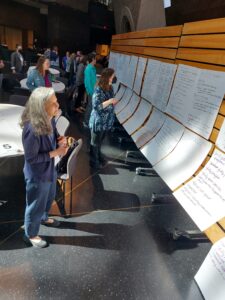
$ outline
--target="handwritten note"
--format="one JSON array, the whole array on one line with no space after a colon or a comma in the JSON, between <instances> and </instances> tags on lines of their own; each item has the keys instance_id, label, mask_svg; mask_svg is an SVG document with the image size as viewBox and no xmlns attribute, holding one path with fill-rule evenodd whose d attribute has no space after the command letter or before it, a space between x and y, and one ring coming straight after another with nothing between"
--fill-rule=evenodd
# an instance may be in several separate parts
<instances>
[{"instance_id":1,"label":"handwritten note","mask_svg":"<svg viewBox=\"0 0 225 300\"><path fill-rule=\"evenodd\" d=\"M140 148L152 139L158 132L163 125L165 121L166 117L164 113L161 112L155 108L153 108L153 110L149 118L145 124L145 125L132 135L132 138L136 144L138 148Z\"/></svg>"},{"instance_id":2,"label":"handwritten note","mask_svg":"<svg viewBox=\"0 0 225 300\"><path fill-rule=\"evenodd\" d=\"M203 295L206 300L225 300L225 237L214 244L195 277L195 279Z\"/></svg>"},{"instance_id":3,"label":"handwritten note","mask_svg":"<svg viewBox=\"0 0 225 300\"><path fill-rule=\"evenodd\" d=\"M117 114L125 108L128 104L130 100L133 93L131 89L127 88L126 88L125 92L122 98L115 106L115 113Z\"/></svg>"},{"instance_id":4,"label":"handwritten note","mask_svg":"<svg viewBox=\"0 0 225 300\"><path fill-rule=\"evenodd\" d=\"M138 106L140 102L140 97L134 93L133 94L129 103L118 115L117 113L117 118L118 120L121 124L131 117L134 113Z\"/></svg>"},{"instance_id":5,"label":"handwritten note","mask_svg":"<svg viewBox=\"0 0 225 300\"><path fill-rule=\"evenodd\" d=\"M146 72L142 90L142 97L149 101L156 107L161 111L165 111L169 97L173 82L177 66L178 65L166 63L155 60L149 59Z\"/></svg>"},{"instance_id":6,"label":"handwritten note","mask_svg":"<svg viewBox=\"0 0 225 300\"><path fill-rule=\"evenodd\" d=\"M122 55L121 64L120 68L121 68L120 74L121 74L120 82L127 86L128 87L129 87L129 83L128 80L129 76L128 75L130 62L131 56L129 55Z\"/></svg>"},{"instance_id":7,"label":"handwritten note","mask_svg":"<svg viewBox=\"0 0 225 300\"><path fill-rule=\"evenodd\" d=\"M146 65L147 61L147 58L139 57L138 62L137 70L134 84L134 90L136 93L136 94L140 95L140 94L142 83L143 78Z\"/></svg>"},{"instance_id":8,"label":"handwritten note","mask_svg":"<svg viewBox=\"0 0 225 300\"><path fill-rule=\"evenodd\" d=\"M166 111L166 112L174 117L181 122L187 127L195 132L208 139L210 135L217 115L225 92L225 72L221 72L208 70L204 70L197 68L183 65L179 65L173 88Z\"/></svg>"},{"instance_id":9,"label":"handwritten note","mask_svg":"<svg viewBox=\"0 0 225 300\"><path fill-rule=\"evenodd\" d=\"M201 232L205 230L216 222L223 218L225 214L225 155L221 152L219 150L215 150L210 160L201 172L193 179L174 193L174 195L196 224L200 228Z\"/></svg>"},{"instance_id":10,"label":"handwritten note","mask_svg":"<svg viewBox=\"0 0 225 300\"><path fill-rule=\"evenodd\" d=\"M216 143L217 147L218 147L223 151L225 152L225 120L224 120L221 128L219 132L218 139L217 137Z\"/></svg>"},{"instance_id":11,"label":"handwritten note","mask_svg":"<svg viewBox=\"0 0 225 300\"><path fill-rule=\"evenodd\" d=\"M140 104L138 107L136 111L132 117L127 121L123 124L123 126L128 133L129 134L131 135L133 133L139 128L141 127L146 119L149 115L151 111L152 107L152 105L148 102L143 99L142 98Z\"/></svg>"},{"instance_id":12,"label":"handwritten note","mask_svg":"<svg viewBox=\"0 0 225 300\"><path fill-rule=\"evenodd\" d=\"M133 89L134 81L136 73L137 65L138 61L138 57L136 56L131 56L129 66L126 73L127 81L127 86L131 88L132 89Z\"/></svg>"},{"instance_id":13,"label":"handwritten note","mask_svg":"<svg viewBox=\"0 0 225 300\"><path fill-rule=\"evenodd\" d=\"M184 130L184 126L183 126L169 117L167 117L162 127L156 136L148 143L142 148L141 147L141 151L148 160L153 166L158 162L168 155L175 147L181 138L183 134Z\"/></svg>"},{"instance_id":14,"label":"handwritten note","mask_svg":"<svg viewBox=\"0 0 225 300\"><path fill-rule=\"evenodd\" d=\"M117 100L121 100L125 92L126 88L125 86L121 84L119 89L115 96L115 97Z\"/></svg>"},{"instance_id":15,"label":"handwritten note","mask_svg":"<svg viewBox=\"0 0 225 300\"><path fill-rule=\"evenodd\" d=\"M113 68L114 70L115 66L116 53L111 51L110 53L109 60L109 65L108 63L109 68Z\"/></svg>"},{"instance_id":16,"label":"handwritten note","mask_svg":"<svg viewBox=\"0 0 225 300\"><path fill-rule=\"evenodd\" d=\"M173 151L164 159L155 166L155 170L166 183L172 191L176 188L191 177L195 173L202 163L207 156L211 148L212 144L206 140L192 132L186 129L181 139Z\"/></svg>"}]
</instances>

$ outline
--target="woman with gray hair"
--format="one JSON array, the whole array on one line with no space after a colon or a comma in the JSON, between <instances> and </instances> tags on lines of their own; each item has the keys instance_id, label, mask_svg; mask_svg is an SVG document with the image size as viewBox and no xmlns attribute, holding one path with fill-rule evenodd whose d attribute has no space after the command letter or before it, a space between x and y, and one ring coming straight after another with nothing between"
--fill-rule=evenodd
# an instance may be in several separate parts
<instances>
[{"instance_id":1,"label":"woman with gray hair","mask_svg":"<svg viewBox=\"0 0 225 300\"><path fill-rule=\"evenodd\" d=\"M55 157L65 155L68 149L65 137L60 137L57 131L54 118L58 112L59 105L53 89L51 88L40 87L35 89L31 95L21 118L21 127L23 128L22 139L24 150L25 162L24 169L24 173L26 184L26 204L24 225L25 229L24 241L29 244L35 247L43 248L47 246L47 242L37 235L38 234L41 223L48 226L52 226L56 227L60 225L58 221L48 217L48 213L55 197L57 179L54 161Z\"/></svg>"}]
</instances>

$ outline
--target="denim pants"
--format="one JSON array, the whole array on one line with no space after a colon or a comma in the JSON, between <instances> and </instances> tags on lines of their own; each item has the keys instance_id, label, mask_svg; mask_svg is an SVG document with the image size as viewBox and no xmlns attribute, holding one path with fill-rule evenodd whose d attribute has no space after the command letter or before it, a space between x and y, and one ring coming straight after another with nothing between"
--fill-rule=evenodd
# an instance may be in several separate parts
<instances>
[{"instance_id":1,"label":"denim pants","mask_svg":"<svg viewBox=\"0 0 225 300\"><path fill-rule=\"evenodd\" d=\"M42 221L46 221L48 218L48 213L51 207L52 203L55 198L56 190L56 173L52 182L48 181L48 182L30 180L26 180L26 200L25 219L24 223L25 227L25 232L26 236L31 238L37 236L39 231L40 226Z\"/></svg>"},{"instance_id":2,"label":"denim pants","mask_svg":"<svg viewBox=\"0 0 225 300\"><path fill-rule=\"evenodd\" d=\"M89 121L92 110L92 96L90 95L88 95L88 100L86 110L84 116L84 122L87 126L89 125Z\"/></svg>"}]
</instances>

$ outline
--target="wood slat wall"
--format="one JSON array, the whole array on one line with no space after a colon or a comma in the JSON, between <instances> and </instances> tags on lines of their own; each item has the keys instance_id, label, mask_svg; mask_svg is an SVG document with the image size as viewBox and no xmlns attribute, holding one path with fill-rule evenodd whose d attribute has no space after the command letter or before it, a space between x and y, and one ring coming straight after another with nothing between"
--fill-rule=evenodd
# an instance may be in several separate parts
<instances>
[{"instance_id":1,"label":"wood slat wall","mask_svg":"<svg viewBox=\"0 0 225 300\"><path fill-rule=\"evenodd\" d=\"M143 31L134 32L116 35L112 36L112 43L111 50L117 52L147 57L152 58L160 59L162 58L165 62L165 58L169 62L174 62L176 57L182 31L182 26L175 26L160 28L156 28Z\"/></svg>"},{"instance_id":2,"label":"wood slat wall","mask_svg":"<svg viewBox=\"0 0 225 300\"><path fill-rule=\"evenodd\" d=\"M169 62L174 62L178 64L184 64L211 70L225 71L225 18L220 19L209 20L197 22L187 23L182 26L172 26L122 34L112 36L112 42L111 51L146 57ZM213 243L222 238L225 237L225 218L215 224L204 232ZM225 100L224 98L211 135L209 139L214 145L220 129L225 118ZM206 159L195 175L202 169L209 160L215 148L214 146Z\"/></svg>"}]
</instances>

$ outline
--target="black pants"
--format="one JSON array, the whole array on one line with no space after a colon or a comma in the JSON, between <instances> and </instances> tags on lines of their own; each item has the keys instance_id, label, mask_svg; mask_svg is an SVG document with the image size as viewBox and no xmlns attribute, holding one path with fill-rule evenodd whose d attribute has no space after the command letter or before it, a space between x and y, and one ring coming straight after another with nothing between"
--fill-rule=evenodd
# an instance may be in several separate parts
<instances>
[{"instance_id":1,"label":"black pants","mask_svg":"<svg viewBox=\"0 0 225 300\"><path fill-rule=\"evenodd\" d=\"M100 166L98 165L104 161L101 152L101 146L105 136L105 131L103 131L95 132L91 131L91 138L90 155L90 160L93 166L98 167Z\"/></svg>"},{"instance_id":2,"label":"black pants","mask_svg":"<svg viewBox=\"0 0 225 300\"><path fill-rule=\"evenodd\" d=\"M87 126L89 123L89 121L92 109L92 96L90 95L88 95L88 101L84 117L84 122Z\"/></svg>"},{"instance_id":3,"label":"black pants","mask_svg":"<svg viewBox=\"0 0 225 300\"><path fill-rule=\"evenodd\" d=\"M81 85L77 87L78 89L78 93L75 104L75 108L79 108L81 105L83 98L84 100L85 87L83 83L82 85Z\"/></svg>"}]
</instances>

